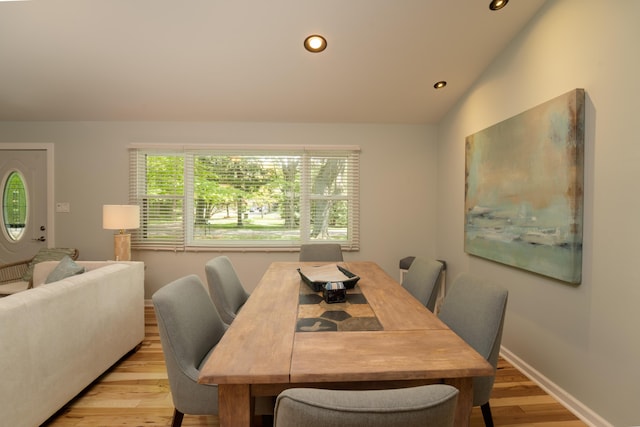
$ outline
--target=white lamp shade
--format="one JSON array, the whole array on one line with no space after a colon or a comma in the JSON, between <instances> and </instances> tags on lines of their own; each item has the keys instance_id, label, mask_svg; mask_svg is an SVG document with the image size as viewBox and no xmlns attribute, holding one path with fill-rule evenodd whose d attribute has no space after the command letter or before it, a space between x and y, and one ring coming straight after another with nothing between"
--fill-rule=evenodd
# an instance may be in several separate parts
<instances>
[{"instance_id":1,"label":"white lamp shade","mask_svg":"<svg viewBox=\"0 0 640 427\"><path fill-rule=\"evenodd\" d=\"M140 207L136 205L103 205L103 229L115 230L136 229L140 227Z\"/></svg>"}]
</instances>

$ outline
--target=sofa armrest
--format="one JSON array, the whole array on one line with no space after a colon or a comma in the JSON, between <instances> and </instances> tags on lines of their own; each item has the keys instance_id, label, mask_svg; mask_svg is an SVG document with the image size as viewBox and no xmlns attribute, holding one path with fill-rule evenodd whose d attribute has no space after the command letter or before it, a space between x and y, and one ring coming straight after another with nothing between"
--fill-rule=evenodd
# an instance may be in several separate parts
<instances>
[{"instance_id":1,"label":"sofa armrest","mask_svg":"<svg viewBox=\"0 0 640 427\"><path fill-rule=\"evenodd\" d=\"M43 284L48 276L55 268L59 263L59 261L44 261L35 265L34 267L32 279L34 288L39 286Z\"/></svg>"}]
</instances>

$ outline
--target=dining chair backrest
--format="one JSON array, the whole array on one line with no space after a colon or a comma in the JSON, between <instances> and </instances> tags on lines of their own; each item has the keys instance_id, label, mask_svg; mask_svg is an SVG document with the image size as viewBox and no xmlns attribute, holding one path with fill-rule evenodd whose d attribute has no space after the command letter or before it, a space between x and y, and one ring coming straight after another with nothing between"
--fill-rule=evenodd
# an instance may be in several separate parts
<instances>
[{"instance_id":1,"label":"dining chair backrest","mask_svg":"<svg viewBox=\"0 0 640 427\"><path fill-rule=\"evenodd\" d=\"M439 261L420 257L416 257L411 264L403 279L402 286L407 289L410 293L431 311L434 312L438 293L438 286L443 268L443 264Z\"/></svg>"},{"instance_id":2,"label":"dining chair backrest","mask_svg":"<svg viewBox=\"0 0 640 427\"><path fill-rule=\"evenodd\" d=\"M198 384L198 377L200 369L225 332L225 326L207 293L203 283L197 275L189 275L165 285L153 294L152 299L156 316L173 401L175 408L173 426L179 426L184 414L205 415L218 413L218 385Z\"/></svg>"},{"instance_id":3,"label":"dining chair backrest","mask_svg":"<svg viewBox=\"0 0 640 427\"><path fill-rule=\"evenodd\" d=\"M304 262L312 261L323 262L343 262L343 256L340 244L335 243L316 243L312 244L302 244L300 247L299 261Z\"/></svg>"},{"instance_id":4,"label":"dining chair backrest","mask_svg":"<svg viewBox=\"0 0 640 427\"><path fill-rule=\"evenodd\" d=\"M210 296L224 322L228 325L232 323L240 309L248 299L250 294L244 288L230 260L227 256L219 256L208 261L205 266L205 270Z\"/></svg>"},{"instance_id":5,"label":"dining chair backrest","mask_svg":"<svg viewBox=\"0 0 640 427\"><path fill-rule=\"evenodd\" d=\"M507 290L466 273L457 277L448 291L441 308L438 317L489 362L496 369L501 342L508 295ZM482 406L482 410L485 417L485 424L492 425L487 419L490 415L489 400L496 375L474 378L473 385L474 396L473 401L473 406Z\"/></svg>"},{"instance_id":6,"label":"dining chair backrest","mask_svg":"<svg viewBox=\"0 0 640 427\"><path fill-rule=\"evenodd\" d=\"M416 427L420 426L439 427L448 427L453 426L458 393L456 388L443 383L405 388L382 390L336 390L301 388L294 388L283 391L277 398L274 413L274 427L345 427L350 426L385 427Z\"/></svg>"}]
</instances>

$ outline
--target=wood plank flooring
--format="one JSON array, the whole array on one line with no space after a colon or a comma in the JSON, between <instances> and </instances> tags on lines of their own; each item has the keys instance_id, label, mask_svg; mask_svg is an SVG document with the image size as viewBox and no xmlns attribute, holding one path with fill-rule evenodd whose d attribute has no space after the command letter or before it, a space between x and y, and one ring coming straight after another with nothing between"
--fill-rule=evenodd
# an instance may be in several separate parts
<instances>
[{"instance_id":1,"label":"wood plank flooring","mask_svg":"<svg viewBox=\"0 0 640 427\"><path fill-rule=\"evenodd\" d=\"M138 351L127 356L43 425L49 427L101 427L170 426L173 409L156 320L152 308L148 306L145 310L146 332L145 339ZM512 426L582 427L587 426L502 358L499 364L491 402L495 426ZM199 416L185 415L182 426L187 427L219 427L217 416ZM470 427L484 427L479 408L473 408Z\"/></svg>"}]
</instances>

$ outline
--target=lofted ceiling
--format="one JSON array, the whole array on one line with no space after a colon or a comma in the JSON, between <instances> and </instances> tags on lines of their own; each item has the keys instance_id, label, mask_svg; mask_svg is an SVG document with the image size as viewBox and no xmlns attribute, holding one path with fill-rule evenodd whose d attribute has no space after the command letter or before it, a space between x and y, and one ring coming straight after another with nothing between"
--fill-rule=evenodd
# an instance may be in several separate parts
<instances>
[{"instance_id":1,"label":"lofted ceiling","mask_svg":"<svg viewBox=\"0 0 640 427\"><path fill-rule=\"evenodd\" d=\"M0 121L44 120L203 121L423 123L437 123L457 101L495 57L536 13L545 0L511 0L502 11L490 12L487 0L269 0L35 0L0 2ZM312 32L324 35L329 42L325 52L312 54L303 49L303 39ZM444 89L435 90L432 85L442 79L449 83Z\"/></svg>"}]
</instances>

